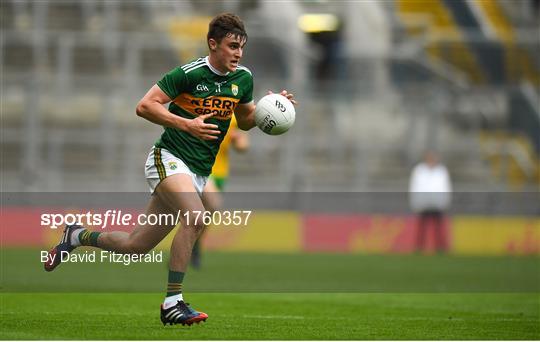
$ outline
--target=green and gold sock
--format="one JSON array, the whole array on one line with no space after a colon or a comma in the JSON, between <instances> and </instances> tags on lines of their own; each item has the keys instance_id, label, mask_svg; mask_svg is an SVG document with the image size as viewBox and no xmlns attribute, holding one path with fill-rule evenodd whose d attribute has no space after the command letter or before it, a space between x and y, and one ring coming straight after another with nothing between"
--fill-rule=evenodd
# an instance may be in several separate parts
<instances>
[{"instance_id":1,"label":"green and gold sock","mask_svg":"<svg viewBox=\"0 0 540 342\"><path fill-rule=\"evenodd\" d=\"M93 232L86 229L84 229L78 234L78 238L82 246L93 246L97 247L98 239L98 238L101 233L99 232Z\"/></svg>"},{"instance_id":2,"label":"green and gold sock","mask_svg":"<svg viewBox=\"0 0 540 342\"><path fill-rule=\"evenodd\" d=\"M184 273L175 271L169 270L167 292L165 297L169 297L178 295L182 293L182 284L184 276Z\"/></svg>"}]
</instances>

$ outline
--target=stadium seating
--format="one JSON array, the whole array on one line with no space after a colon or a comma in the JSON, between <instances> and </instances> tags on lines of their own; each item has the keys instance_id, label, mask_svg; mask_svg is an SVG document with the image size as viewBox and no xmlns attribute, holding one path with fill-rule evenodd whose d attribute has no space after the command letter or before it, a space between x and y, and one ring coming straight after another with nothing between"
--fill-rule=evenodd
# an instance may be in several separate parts
<instances>
[{"instance_id":1,"label":"stadium seating","mask_svg":"<svg viewBox=\"0 0 540 342\"><path fill-rule=\"evenodd\" d=\"M252 151L243 155L232 155L231 189L248 191L267 190L351 191L406 190L410 168L427 144L436 143L447 162L458 188L498 189L507 182L495 176L478 134L482 127L498 129L507 124L507 105L512 108L511 115L512 128L534 138L537 133L529 121L537 112L529 97L518 89L511 98L500 87L527 80L536 90L539 48L521 39L503 7L476 2L497 30L497 40L470 38L471 16L463 2L398 0L394 2L331 3L288 3L287 14L267 13L266 3L242 8L250 36L244 62L255 74L255 97L277 87L292 88L300 100L299 119L291 133L276 139L253 130ZM140 166L147 151L160 132L159 128L135 117L134 108L138 100L161 75L183 61L205 53L204 35L208 18L216 11L226 10L223 4L208 4L195 8L191 2L108 2L43 0L38 2L4 1L0 3L3 35L1 61L4 82L2 123L4 166L8 179L31 172L30 164L39 163L49 171L37 174L33 182L15 181L6 184L6 190L28 189L146 191ZM281 29L296 30L295 14L318 11L334 13L346 21L364 15L367 24L337 33L337 49L331 67L333 78L322 80L315 73L323 55L321 47L301 34L284 37ZM526 188L533 179L524 176L518 183ZM24 132L32 132L33 139L25 139Z\"/></svg>"},{"instance_id":2,"label":"stadium seating","mask_svg":"<svg viewBox=\"0 0 540 342\"><path fill-rule=\"evenodd\" d=\"M494 158L493 153L498 154L496 160L520 160L519 155L530 155L530 161L512 165L520 170L501 175L497 166L493 166L493 173L499 175L497 179L512 185L513 189L519 188L538 181L528 164L537 165L540 161L540 151L538 139L540 132L540 120L537 95L530 95L536 93L540 82L540 69L538 63L538 42L530 39L530 37L517 29L532 25L522 16L510 18L510 3L505 5L504 1L463 1L459 0L415 1L400 0L397 4L397 12L409 34L417 36L421 33L427 40L425 51L433 61L443 63L458 72L470 85L466 92L476 92L474 88L483 88L491 94L499 93L507 106L501 110L489 110L490 104L482 101L482 96L476 96L467 100L471 107L478 107L482 114L483 137L490 135L492 140L502 135L489 133L505 130L509 133L499 144L506 147L483 157L490 161ZM422 15L424 25L419 27L417 17ZM395 70L397 75L405 74L399 65ZM469 113L469 118L473 118L476 113ZM501 121L501 112L504 117Z\"/></svg>"}]
</instances>

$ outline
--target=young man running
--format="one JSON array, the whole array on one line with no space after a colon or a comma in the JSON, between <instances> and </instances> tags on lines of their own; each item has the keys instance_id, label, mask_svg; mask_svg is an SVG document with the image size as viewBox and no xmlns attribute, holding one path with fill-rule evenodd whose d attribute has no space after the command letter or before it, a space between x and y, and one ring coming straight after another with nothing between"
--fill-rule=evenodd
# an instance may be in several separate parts
<instances>
[{"instance_id":1,"label":"young man running","mask_svg":"<svg viewBox=\"0 0 540 342\"><path fill-rule=\"evenodd\" d=\"M248 130L254 127L253 79L250 71L239 64L247 38L243 22L235 14L225 13L217 16L210 22L207 40L209 55L172 70L153 86L139 102L136 109L137 115L153 123L164 126L164 132L150 152L145 167L145 174L152 193L146 214L170 214L180 212L205 211L202 195L221 142L226 135L233 113L241 130ZM49 261L44 266L47 271L52 271L60 264L62 252L70 252L78 246L92 246L119 253L136 254L147 253L159 243L174 227L173 223L163 226L139 225L130 233L117 231L109 232L92 232L79 225L66 226L60 243L49 252ZM180 215L182 228L178 230L171 244L167 292L161 308L161 320L163 324L191 324L207 320L208 314L193 309L183 301L182 284L194 244L204 229L203 219L195 220L195 215ZM280 93L296 104L293 95L284 90ZM162 105L170 102L168 110Z\"/></svg>"}]
</instances>

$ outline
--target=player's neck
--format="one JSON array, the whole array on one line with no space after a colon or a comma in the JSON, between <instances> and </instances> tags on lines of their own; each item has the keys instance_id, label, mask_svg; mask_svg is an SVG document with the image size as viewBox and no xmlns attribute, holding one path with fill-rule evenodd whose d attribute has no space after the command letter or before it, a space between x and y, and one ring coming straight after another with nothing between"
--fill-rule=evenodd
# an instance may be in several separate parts
<instances>
[{"instance_id":1,"label":"player's neck","mask_svg":"<svg viewBox=\"0 0 540 342\"><path fill-rule=\"evenodd\" d=\"M226 76L230 71L225 68L225 70L221 70L218 66L218 64L213 56L210 53L210 55L206 57L206 62L210 69L215 73L221 76Z\"/></svg>"}]
</instances>

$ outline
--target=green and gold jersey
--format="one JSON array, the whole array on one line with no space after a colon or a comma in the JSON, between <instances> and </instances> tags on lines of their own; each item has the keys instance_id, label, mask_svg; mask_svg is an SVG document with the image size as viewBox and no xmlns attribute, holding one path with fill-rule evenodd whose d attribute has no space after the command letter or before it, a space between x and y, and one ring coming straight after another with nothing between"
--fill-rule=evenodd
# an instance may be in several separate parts
<instances>
[{"instance_id":1,"label":"green and gold jersey","mask_svg":"<svg viewBox=\"0 0 540 342\"><path fill-rule=\"evenodd\" d=\"M232 116L237 105L251 102L253 98L253 79L250 71L242 66L238 66L236 71L225 74L221 74L210 65L206 56L174 69L166 74L157 84L172 100L169 106L169 111L184 118L191 119L204 114L213 113L215 114L204 122L216 124L221 132L217 140L207 141L197 138L186 132L168 126L154 146L169 150L172 154L179 158L196 174L204 176L209 176L220 146L228 130Z\"/></svg>"}]
</instances>

